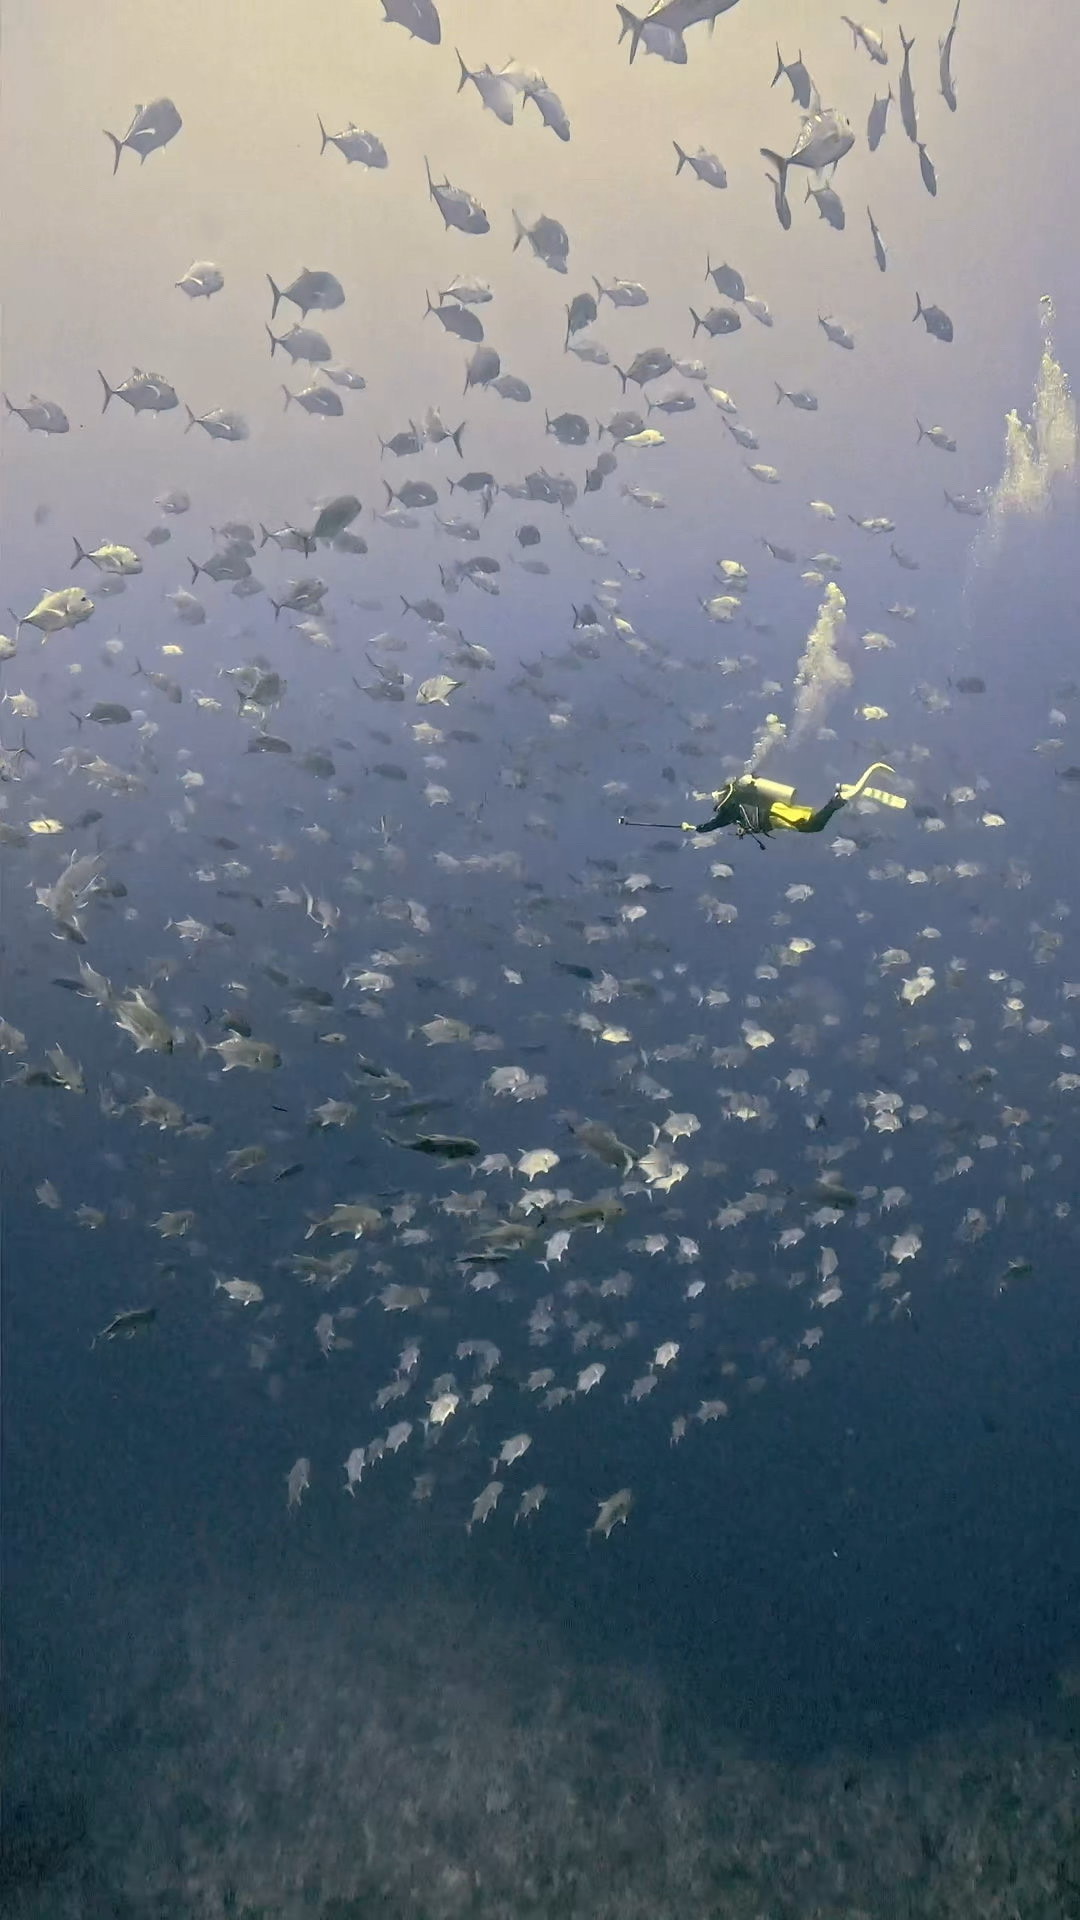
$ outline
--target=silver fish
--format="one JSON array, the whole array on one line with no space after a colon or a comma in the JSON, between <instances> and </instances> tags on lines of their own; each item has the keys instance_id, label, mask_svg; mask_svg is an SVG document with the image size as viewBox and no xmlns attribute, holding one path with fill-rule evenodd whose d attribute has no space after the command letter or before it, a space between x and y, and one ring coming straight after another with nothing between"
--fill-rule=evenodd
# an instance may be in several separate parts
<instances>
[{"instance_id":1,"label":"silver fish","mask_svg":"<svg viewBox=\"0 0 1080 1920\"><path fill-rule=\"evenodd\" d=\"M889 108L893 98L891 86L885 97L880 99L876 95L868 117L867 128L867 140L869 149L872 153L877 150L885 133Z\"/></svg>"},{"instance_id":2,"label":"silver fish","mask_svg":"<svg viewBox=\"0 0 1080 1920\"><path fill-rule=\"evenodd\" d=\"M131 123L122 140L105 129L105 137L109 138L114 147L114 176L118 168L122 152L126 148L138 153L142 164L150 152L162 148L170 142L181 129L182 119L173 102L165 96L145 107L137 106Z\"/></svg>"},{"instance_id":3,"label":"silver fish","mask_svg":"<svg viewBox=\"0 0 1080 1920\"><path fill-rule=\"evenodd\" d=\"M830 342L848 350L853 349L855 344L854 338L846 328L839 322L833 318L819 316L819 324L823 329Z\"/></svg>"},{"instance_id":4,"label":"silver fish","mask_svg":"<svg viewBox=\"0 0 1080 1920\"><path fill-rule=\"evenodd\" d=\"M135 368L130 377L114 388L110 386L103 373L99 372L105 394L102 411L106 410L112 397L118 397L124 400L134 412L171 410L179 404L175 389L160 375Z\"/></svg>"},{"instance_id":5,"label":"silver fish","mask_svg":"<svg viewBox=\"0 0 1080 1920\"><path fill-rule=\"evenodd\" d=\"M23 407L17 407L4 393L3 400L8 413L19 414L30 431L61 434L68 432L70 423L66 414L58 404L31 394Z\"/></svg>"},{"instance_id":6,"label":"silver fish","mask_svg":"<svg viewBox=\"0 0 1080 1920\"><path fill-rule=\"evenodd\" d=\"M324 270L310 270L305 267L292 283L284 288L279 288L271 277L267 276L273 297L271 320L275 317L280 300L287 299L299 308L302 319L309 310L333 310L344 304L345 294L341 284L334 275Z\"/></svg>"},{"instance_id":7,"label":"silver fish","mask_svg":"<svg viewBox=\"0 0 1080 1920\"><path fill-rule=\"evenodd\" d=\"M904 38L902 27L899 31L904 57L899 84L899 99L902 123L909 139L914 143L918 143L918 127L917 112L910 72L910 57L914 42L914 35L910 41Z\"/></svg>"},{"instance_id":8,"label":"silver fish","mask_svg":"<svg viewBox=\"0 0 1080 1920\"><path fill-rule=\"evenodd\" d=\"M402 25L411 36L432 45L439 45L441 41L441 25L439 16L433 0L382 0L386 23Z\"/></svg>"},{"instance_id":9,"label":"silver fish","mask_svg":"<svg viewBox=\"0 0 1080 1920\"><path fill-rule=\"evenodd\" d=\"M480 235L490 231L490 223L486 213L478 201L463 189L451 186L447 178L437 187L432 175L429 161L425 155L425 166L430 197L438 206L447 230L451 228L473 235Z\"/></svg>"},{"instance_id":10,"label":"silver fish","mask_svg":"<svg viewBox=\"0 0 1080 1920\"><path fill-rule=\"evenodd\" d=\"M785 158L771 149L760 149L762 155L776 167L779 173L781 190L785 190L788 167L795 165L818 171L836 164L853 146L855 137L849 121L835 109L818 107L805 115L802 128L790 155Z\"/></svg>"},{"instance_id":11,"label":"silver fish","mask_svg":"<svg viewBox=\"0 0 1080 1920\"><path fill-rule=\"evenodd\" d=\"M923 183L927 191L932 197L936 197L937 191L937 182L936 171L926 149L925 143L919 141L917 145L919 154L920 170Z\"/></svg>"},{"instance_id":12,"label":"silver fish","mask_svg":"<svg viewBox=\"0 0 1080 1920\"><path fill-rule=\"evenodd\" d=\"M836 191L828 186L815 187L808 184L805 199L813 198L817 205L819 214L834 230L843 231L847 222L843 205Z\"/></svg>"},{"instance_id":13,"label":"silver fish","mask_svg":"<svg viewBox=\"0 0 1080 1920\"><path fill-rule=\"evenodd\" d=\"M207 261L195 261L182 277L173 284L192 299L203 297L208 298L223 289L224 283L224 276L221 269L214 263Z\"/></svg>"},{"instance_id":14,"label":"silver fish","mask_svg":"<svg viewBox=\"0 0 1080 1920\"><path fill-rule=\"evenodd\" d=\"M373 169L385 169L388 164L387 152L381 140L371 132L362 130L351 123L338 134L328 134L321 118L317 116L321 137L320 153L324 152L327 144L334 144L349 164L358 163Z\"/></svg>"},{"instance_id":15,"label":"silver fish","mask_svg":"<svg viewBox=\"0 0 1080 1920\"><path fill-rule=\"evenodd\" d=\"M569 248L569 239L565 229L560 222L542 214L531 227L526 226L515 210L513 214L515 229L514 252L526 237L534 254L546 266L559 273L566 273Z\"/></svg>"},{"instance_id":16,"label":"silver fish","mask_svg":"<svg viewBox=\"0 0 1080 1920\"><path fill-rule=\"evenodd\" d=\"M629 59L633 63L644 27L664 28L681 35L690 26L707 23L711 26L719 16L736 4L736 0L655 0L642 22L636 23L632 31Z\"/></svg>"},{"instance_id":17,"label":"silver fish","mask_svg":"<svg viewBox=\"0 0 1080 1920\"><path fill-rule=\"evenodd\" d=\"M195 416L191 408L187 406L188 422L185 433L196 425L201 426L210 438L230 442L239 442L248 439L249 429L245 417L235 410L218 408L212 409L201 416Z\"/></svg>"},{"instance_id":18,"label":"silver fish","mask_svg":"<svg viewBox=\"0 0 1080 1920\"><path fill-rule=\"evenodd\" d=\"M727 187L728 182L725 168L716 156L709 153L703 148L699 148L696 155L689 154L681 148L678 142L672 142L677 155L676 177L680 174L685 165L689 165L698 179L715 188L722 189Z\"/></svg>"},{"instance_id":19,"label":"silver fish","mask_svg":"<svg viewBox=\"0 0 1080 1920\"><path fill-rule=\"evenodd\" d=\"M876 262L880 271L885 273L887 265L886 249L875 221L869 207L867 207L867 214L870 226Z\"/></svg>"},{"instance_id":20,"label":"silver fish","mask_svg":"<svg viewBox=\"0 0 1080 1920\"><path fill-rule=\"evenodd\" d=\"M944 310L934 305L924 306L917 292L917 303L913 322L921 317L928 333L945 343L951 343L954 336L953 322Z\"/></svg>"},{"instance_id":21,"label":"silver fish","mask_svg":"<svg viewBox=\"0 0 1080 1920\"><path fill-rule=\"evenodd\" d=\"M782 77L787 77L792 87L793 101L805 110L809 110L815 89L810 76L803 63L801 50L795 63L785 63L777 45L777 68L771 85L775 86Z\"/></svg>"},{"instance_id":22,"label":"silver fish","mask_svg":"<svg viewBox=\"0 0 1080 1920\"><path fill-rule=\"evenodd\" d=\"M939 69L940 91L950 111L955 112L957 105L954 83L951 74L951 58L952 46L957 27L961 0L957 0L950 28L944 40L939 42Z\"/></svg>"},{"instance_id":23,"label":"silver fish","mask_svg":"<svg viewBox=\"0 0 1080 1920\"><path fill-rule=\"evenodd\" d=\"M873 61L878 64L887 65L888 55L882 37L878 32L855 21L848 16L842 14L841 19L852 31L854 46L862 44Z\"/></svg>"},{"instance_id":24,"label":"silver fish","mask_svg":"<svg viewBox=\"0 0 1080 1920\"><path fill-rule=\"evenodd\" d=\"M703 316L699 316L693 308L689 309L694 323L693 336L702 328L712 337L730 334L741 329L741 317L732 307L716 307L711 309Z\"/></svg>"},{"instance_id":25,"label":"silver fish","mask_svg":"<svg viewBox=\"0 0 1080 1920\"><path fill-rule=\"evenodd\" d=\"M324 335L314 329L309 329L296 322L287 332L280 336L275 336L270 326L266 327L270 345L270 357L273 358L277 347L283 348L293 362L303 361L309 364L321 364L329 362L332 357L332 348Z\"/></svg>"},{"instance_id":26,"label":"silver fish","mask_svg":"<svg viewBox=\"0 0 1080 1920\"><path fill-rule=\"evenodd\" d=\"M282 390L285 395L285 410L293 400L309 414L325 417L334 417L343 415L344 407L339 395L331 389L312 383L298 393L293 393L288 388L283 386Z\"/></svg>"}]
</instances>

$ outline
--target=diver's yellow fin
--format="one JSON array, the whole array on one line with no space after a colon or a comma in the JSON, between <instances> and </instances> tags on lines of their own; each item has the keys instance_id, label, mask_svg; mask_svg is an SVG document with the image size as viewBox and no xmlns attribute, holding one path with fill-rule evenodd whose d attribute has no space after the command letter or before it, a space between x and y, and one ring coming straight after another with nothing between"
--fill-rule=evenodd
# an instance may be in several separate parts
<instances>
[{"instance_id":1,"label":"diver's yellow fin","mask_svg":"<svg viewBox=\"0 0 1080 1920\"><path fill-rule=\"evenodd\" d=\"M867 784L873 774L882 771L890 774L895 771L885 763L873 763L864 772L856 782L840 786L838 792L843 799L848 801L858 797L867 791ZM875 791L873 797L880 798L879 794Z\"/></svg>"},{"instance_id":2,"label":"diver's yellow fin","mask_svg":"<svg viewBox=\"0 0 1080 1920\"><path fill-rule=\"evenodd\" d=\"M904 809L907 804L907 798L872 787L865 787L862 791L861 797L895 809Z\"/></svg>"}]
</instances>

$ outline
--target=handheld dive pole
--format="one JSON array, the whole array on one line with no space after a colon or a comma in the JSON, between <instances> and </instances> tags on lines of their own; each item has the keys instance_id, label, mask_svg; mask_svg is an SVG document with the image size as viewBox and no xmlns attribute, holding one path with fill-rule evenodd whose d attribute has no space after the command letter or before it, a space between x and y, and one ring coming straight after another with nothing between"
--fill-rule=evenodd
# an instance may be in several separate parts
<instances>
[{"instance_id":1,"label":"handheld dive pole","mask_svg":"<svg viewBox=\"0 0 1080 1920\"><path fill-rule=\"evenodd\" d=\"M686 828L684 823L660 822L649 822L637 820L624 816L619 816L618 824L626 826L654 829L680 831L695 830Z\"/></svg>"}]
</instances>

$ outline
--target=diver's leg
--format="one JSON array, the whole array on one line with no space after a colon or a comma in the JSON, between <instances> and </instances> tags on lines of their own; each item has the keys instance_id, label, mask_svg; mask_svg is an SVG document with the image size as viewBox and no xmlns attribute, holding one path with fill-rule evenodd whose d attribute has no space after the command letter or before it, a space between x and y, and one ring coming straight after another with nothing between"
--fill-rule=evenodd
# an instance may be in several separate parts
<instances>
[{"instance_id":1,"label":"diver's leg","mask_svg":"<svg viewBox=\"0 0 1080 1920\"><path fill-rule=\"evenodd\" d=\"M822 807L813 812L804 820L797 823L794 830L804 833L814 833L822 831L836 812L848 803L838 789Z\"/></svg>"}]
</instances>

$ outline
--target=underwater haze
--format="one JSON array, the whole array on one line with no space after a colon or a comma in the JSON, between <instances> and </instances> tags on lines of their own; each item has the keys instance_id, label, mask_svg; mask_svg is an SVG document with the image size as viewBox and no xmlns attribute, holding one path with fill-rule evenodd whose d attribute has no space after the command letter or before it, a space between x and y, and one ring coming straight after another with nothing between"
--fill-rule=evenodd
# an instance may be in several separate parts
<instances>
[{"instance_id":1,"label":"underwater haze","mask_svg":"<svg viewBox=\"0 0 1080 1920\"><path fill-rule=\"evenodd\" d=\"M21 1920L1071 1920L1080 1915L1080 1202L1078 501L1073 377L1080 360L1074 17L1064 0L868 0L857 17L809 0L355 0L6 4L0 756L4 1646L8 1718L0 1902Z\"/></svg>"}]
</instances>

